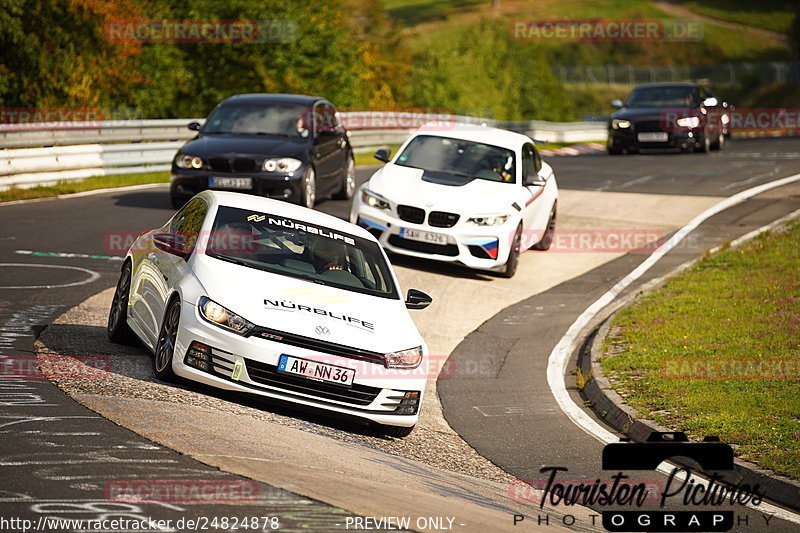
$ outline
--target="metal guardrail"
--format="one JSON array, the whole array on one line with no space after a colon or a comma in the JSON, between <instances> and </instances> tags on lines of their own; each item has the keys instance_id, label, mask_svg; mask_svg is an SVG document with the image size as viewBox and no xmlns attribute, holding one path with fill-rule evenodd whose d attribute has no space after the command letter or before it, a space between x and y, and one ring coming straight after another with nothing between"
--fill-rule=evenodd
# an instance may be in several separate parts
<instances>
[{"instance_id":1,"label":"metal guardrail","mask_svg":"<svg viewBox=\"0 0 800 533\"><path fill-rule=\"evenodd\" d=\"M169 119L165 120L140 120L0 125L0 190L16 187L23 188L94 176L165 171L169 169L175 153L184 142L194 137L197 133L186 128L189 122L202 119ZM605 123L556 123L540 121L520 122L499 122L494 120L448 114L423 114L387 111L359 111L341 114L343 121L348 128L351 144L356 151L365 151L389 144L402 144L411 133L424 124L433 121L439 130L451 127L456 123L486 124L524 133L534 139L549 142L576 142L604 140L606 136Z\"/></svg>"}]
</instances>

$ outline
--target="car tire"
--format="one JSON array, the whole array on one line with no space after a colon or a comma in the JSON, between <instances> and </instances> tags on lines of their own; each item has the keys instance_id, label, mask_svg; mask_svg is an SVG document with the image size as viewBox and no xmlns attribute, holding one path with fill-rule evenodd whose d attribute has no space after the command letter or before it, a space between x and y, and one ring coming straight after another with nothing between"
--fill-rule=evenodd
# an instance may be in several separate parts
<instances>
[{"instance_id":1,"label":"car tire","mask_svg":"<svg viewBox=\"0 0 800 533\"><path fill-rule=\"evenodd\" d=\"M618 148L614 148L608 147L607 150L608 155L621 155L623 152L623 150Z\"/></svg>"},{"instance_id":2,"label":"car tire","mask_svg":"<svg viewBox=\"0 0 800 533\"><path fill-rule=\"evenodd\" d=\"M556 205L554 204L550 214L545 232L541 240L532 246L531 249L539 251L545 251L550 249L554 236L556 225L556 215L557 217Z\"/></svg>"},{"instance_id":3,"label":"car tire","mask_svg":"<svg viewBox=\"0 0 800 533\"><path fill-rule=\"evenodd\" d=\"M127 322L127 310L130 292L131 279L132 275L131 262L126 260L121 272L114 295L109 313L107 325L107 337L113 342L119 344L129 344L133 342L135 337Z\"/></svg>"},{"instance_id":4,"label":"car tire","mask_svg":"<svg viewBox=\"0 0 800 533\"><path fill-rule=\"evenodd\" d=\"M156 345L154 359L154 368L156 377L161 380L166 381L173 381L176 377L172 369L172 365L177 335L180 321L181 303L180 298L175 298L170 301L167 307L162 323Z\"/></svg>"},{"instance_id":5,"label":"car tire","mask_svg":"<svg viewBox=\"0 0 800 533\"><path fill-rule=\"evenodd\" d=\"M301 185L301 199L299 204L312 210L316 202L316 184L315 171L310 165L303 175Z\"/></svg>"},{"instance_id":6,"label":"car tire","mask_svg":"<svg viewBox=\"0 0 800 533\"><path fill-rule=\"evenodd\" d=\"M356 185L355 168L353 156L348 156L348 162L346 170L343 176L342 183L340 190L333 194L333 198L339 200L351 200L355 191Z\"/></svg>"},{"instance_id":7,"label":"car tire","mask_svg":"<svg viewBox=\"0 0 800 533\"><path fill-rule=\"evenodd\" d=\"M710 150L711 144L710 139L707 134L704 134L702 143L698 146L695 146L694 151L698 153L706 153Z\"/></svg>"},{"instance_id":8,"label":"car tire","mask_svg":"<svg viewBox=\"0 0 800 533\"><path fill-rule=\"evenodd\" d=\"M396 438L404 438L411 434L415 428L415 425L408 427L388 425L376 423L370 423L370 425L374 431L378 432L384 435Z\"/></svg>"},{"instance_id":9,"label":"car tire","mask_svg":"<svg viewBox=\"0 0 800 533\"><path fill-rule=\"evenodd\" d=\"M173 195L171 195L171 205L173 209L179 209L186 203L179 198Z\"/></svg>"},{"instance_id":10,"label":"car tire","mask_svg":"<svg viewBox=\"0 0 800 533\"><path fill-rule=\"evenodd\" d=\"M503 277L510 278L514 276L516 272L519 260L521 250L522 228L521 223L516 230L511 245L511 249L504 269L501 273Z\"/></svg>"},{"instance_id":11,"label":"car tire","mask_svg":"<svg viewBox=\"0 0 800 533\"><path fill-rule=\"evenodd\" d=\"M725 141L725 135L721 130L717 135L717 140L711 144L710 149L714 151L719 151L724 147Z\"/></svg>"}]
</instances>

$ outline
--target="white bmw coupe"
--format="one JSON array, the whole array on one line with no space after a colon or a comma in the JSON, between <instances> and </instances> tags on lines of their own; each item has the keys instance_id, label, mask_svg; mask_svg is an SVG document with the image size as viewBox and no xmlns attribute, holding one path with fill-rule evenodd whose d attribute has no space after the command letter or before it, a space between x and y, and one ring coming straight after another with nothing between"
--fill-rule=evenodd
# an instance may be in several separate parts
<instances>
[{"instance_id":1,"label":"white bmw coupe","mask_svg":"<svg viewBox=\"0 0 800 533\"><path fill-rule=\"evenodd\" d=\"M531 139L521 134L488 127L457 125L448 129L419 128L402 146L391 161L388 150L379 150L374 157L387 163L358 190L351 210L350 221L364 227L377 238L383 247L395 253L460 263L474 269L497 271L508 278L515 274L521 250L530 248L545 250L550 247L555 229L558 189L552 168L542 160Z\"/></svg>"},{"instance_id":2,"label":"white bmw coupe","mask_svg":"<svg viewBox=\"0 0 800 533\"><path fill-rule=\"evenodd\" d=\"M123 343L137 336L154 354L155 374L166 381L178 376L223 389L252 393L327 411L367 419L382 432L399 437L409 434L417 422L428 372L427 348L406 309L424 309L432 300L422 292L411 289L403 300L397 280L382 248L368 232L339 219L309 209L259 197L234 193L205 191L195 196L162 227L140 235L126 255L110 311L107 330L110 340Z\"/></svg>"}]
</instances>

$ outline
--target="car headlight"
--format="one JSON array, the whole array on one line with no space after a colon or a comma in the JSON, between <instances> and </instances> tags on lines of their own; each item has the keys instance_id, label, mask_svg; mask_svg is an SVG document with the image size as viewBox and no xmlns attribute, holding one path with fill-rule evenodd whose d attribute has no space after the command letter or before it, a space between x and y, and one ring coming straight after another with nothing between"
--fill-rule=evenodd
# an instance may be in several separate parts
<instances>
[{"instance_id":1,"label":"car headlight","mask_svg":"<svg viewBox=\"0 0 800 533\"><path fill-rule=\"evenodd\" d=\"M301 161L293 158L275 158L271 159L266 159L262 165L262 169L267 172L292 172L298 169L302 163Z\"/></svg>"},{"instance_id":2,"label":"car headlight","mask_svg":"<svg viewBox=\"0 0 800 533\"><path fill-rule=\"evenodd\" d=\"M677 125L683 127L692 129L698 127L700 123L700 117L685 117L676 120Z\"/></svg>"},{"instance_id":3,"label":"car headlight","mask_svg":"<svg viewBox=\"0 0 800 533\"><path fill-rule=\"evenodd\" d=\"M501 214L503 215L497 214L499 215L491 215L472 217L468 219L468 221L481 226L495 226L500 225L504 223L509 219L511 215Z\"/></svg>"},{"instance_id":4,"label":"car headlight","mask_svg":"<svg viewBox=\"0 0 800 533\"><path fill-rule=\"evenodd\" d=\"M625 129L630 127L632 123L628 120L620 119L613 119L611 123L613 129Z\"/></svg>"},{"instance_id":5,"label":"car headlight","mask_svg":"<svg viewBox=\"0 0 800 533\"><path fill-rule=\"evenodd\" d=\"M385 363L387 368L397 368L412 369L417 367L421 363L423 356L422 346L419 346L414 348L409 349L385 354Z\"/></svg>"},{"instance_id":6,"label":"car headlight","mask_svg":"<svg viewBox=\"0 0 800 533\"><path fill-rule=\"evenodd\" d=\"M382 197L365 188L361 191L361 198L362 202L372 207L380 209L390 209L390 205L388 201Z\"/></svg>"},{"instance_id":7,"label":"car headlight","mask_svg":"<svg viewBox=\"0 0 800 533\"><path fill-rule=\"evenodd\" d=\"M193 156L186 154L180 154L175 157L175 161L176 165L180 168L189 169L202 169L205 165L203 159L197 156Z\"/></svg>"},{"instance_id":8,"label":"car headlight","mask_svg":"<svg viewBox=\"0 0 800 533\"><path fill-rule=\"evenodd\" d=\"M202 296L199 301L199 310L202 317L212 323L223 328L243 336L248 334L255 326L255 325L205 296Z\"/></svg>"}]
</instances>

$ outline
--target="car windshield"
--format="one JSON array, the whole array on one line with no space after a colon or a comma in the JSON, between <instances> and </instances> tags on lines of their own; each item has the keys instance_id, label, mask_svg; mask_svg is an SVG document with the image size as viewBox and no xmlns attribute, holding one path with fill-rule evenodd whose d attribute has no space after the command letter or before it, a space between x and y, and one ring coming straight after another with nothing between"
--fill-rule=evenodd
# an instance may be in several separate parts
<instances>
[{"instance_id":1,"label":"car windshield","mask_svg":"<svg viewBox=\"0 0 800 533\"><path fill-rule=\"evenodd\" d=\"M289 104L226 104L216 108L208 118L201 132L207 134L217 134L272 135L295 137L305 137L309 136L308 127L307 108L301 105Z\"/></svg>"},{"instance_id":2,"label":"car windshield","mask_svg":"<svg viewBox=\"0 0 800 533\"><path fill-rule=\"evenodd\" d=\"M487 144L437 136L419 135L410 141L394 162L398 165L423 169L429 171L507 183L514 182L515 170L515 156L512 150Z\"/></svg>"},{"instance_id":3,"label":"car windshield","mask_svg":"<svg viewBox=\"0 0 800 533\"><path fill-rule=\"evenodd\" d=\"M696 105L695 92L694 88L690 87L650 87L635 89L628 97L625 103L625 107L632 107L636 108L647 107L688 107Z\"/></svg>"},{"instance_id":4,"label":"car windshield","mask_svg":"<svg viewBox=\"0 0 800 533\"><path fill-rule=\"evenodd\" d=\"M316 283L376 296L395 299L399 297L387 263L376 242L302 221L268 213L262 213L231 207L220 207L217 213L206 250L206 255L247 267L306 280Z\"/></svg>"}]
</instances>

